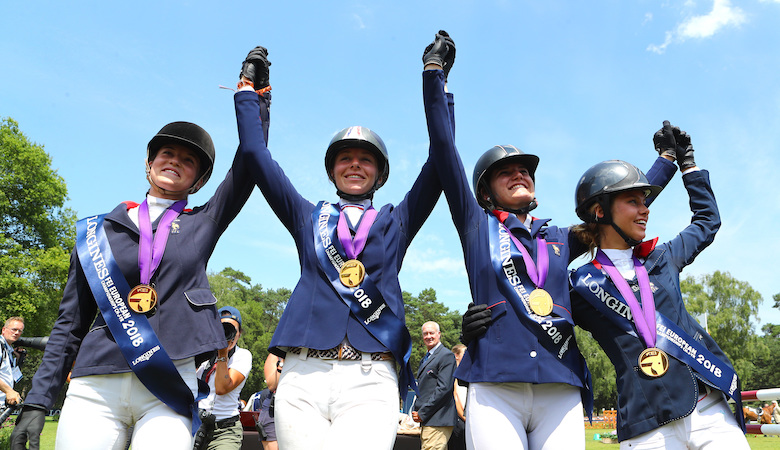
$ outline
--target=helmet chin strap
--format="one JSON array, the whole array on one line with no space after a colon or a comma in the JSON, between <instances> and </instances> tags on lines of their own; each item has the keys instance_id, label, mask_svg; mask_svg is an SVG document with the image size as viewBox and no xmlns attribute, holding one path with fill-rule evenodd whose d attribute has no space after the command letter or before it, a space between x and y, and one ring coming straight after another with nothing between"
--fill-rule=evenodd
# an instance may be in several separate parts
<instances>
[{"instance_id":1,"label":"helmet chin strap","mask_svg":"<svg viewBox=\"0 0 780 450\"><path fill-rule=\"evenodd\" d=\"M516 215L526 215L538 206L538 203L535 197L527 206L517 209L512 209L497 205L496 209L512 213Z\"/></svg>"},{"instance_id":2,"label":"helmet chin strap","mask_svg":"<svg viewBox=\"0 0 780 450\"><path fill-rule=\"evenodd\" d=\"M619 227L612 221L610 220L611 225L630 247L634 247L642 242L630 237Z\"/></svg>"},{"instance_id":3,"label":"helmet chin strap","mask_svg":"<svg viewBox=\"0 0 780 450\"><path fill-rule=\"evenodd\" d=\"M616 225L610 213L609 202L598 201L601 207L604 214L604 217L598 217L594 212L595 218L595 223L600 224L607 224L611 225L618 234L630 247L634 247L642 242L632 238L625 233L620 227Z\"/></svg>"},{"instance_id":4,"label":"helmet chin strap","mask_svg":"<svg viewBox=\"0 0 780 450\"><path fill-rule=\"evenodd\" d=\"M337 196L346 200L351 201L361 201L366 199L373 200L373 193L377 190L373 188L366 192L367 193L359 194L355 195L346 193L337 188Z\"/></svg>"}]
</instances>

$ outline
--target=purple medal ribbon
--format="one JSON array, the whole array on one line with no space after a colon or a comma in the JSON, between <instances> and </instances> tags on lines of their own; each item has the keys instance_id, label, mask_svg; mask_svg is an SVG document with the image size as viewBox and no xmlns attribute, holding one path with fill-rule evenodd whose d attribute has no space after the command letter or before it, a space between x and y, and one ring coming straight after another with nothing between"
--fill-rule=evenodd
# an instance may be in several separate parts
<instances>
[{"instance_id":1,"label":"purple medal ribbon","mask_svg":"<svg viewBox=\"0 0 780 450\"><path fill-rule=\"evenodd\" d=\"M549 261L548 250L546 244L546 240L538 236L536 237L538 266L537 267L528 251L524 246L510 231L503 223L501 223L516 246L521 253L526 267L526 271L530 279L537 288L543 289L549 270Z\"/></svg>"},{"instance_id":2,"label":"purple medal ribbon","mask_svg":"<svg viewBox=\"0 0 780 450\"><path fill-rule=\"evenodd\" d=\"M349 259L356 259L358 255L362 252L366 244L369 231L378 213L371 205L364 213L357 230L354 239L352 238L344 212L340 211L337 227L337 232L339 240L343 247Z\"/></svg>"},{"instance_id":3,"label":"purple medal ribbon","mask_svg":"<svg viewBox=\"0 0 780 450\"><path fill-rule=\"evenodd\" d=\"M180 200L176 202L167 209L163 215L158 225L156 234L152 232L151 222L146 198L139 207L139 227L140 235L138 256L138 260L140 271L140 283L148 285L153 275L159 266L166 246L171 226L173 222L183 210L187 203L185 199Z\"/></svg>"},{"instance_id":4,"label":"purple medal ribbon","mask_svg":"<svg viewBox=\"0 0 780 450\"><path fill-rule=\"evenodd\" d=\"M647 347L655 347L657 339L656 328L656 311L648 274L645 268L639 261L637 257L633 255L634 267L640 291L641 304L640 306L631 288L606 254L599 249L596 258L619 291L628 305L638 332Z\"/></svg>"}]
</instances>

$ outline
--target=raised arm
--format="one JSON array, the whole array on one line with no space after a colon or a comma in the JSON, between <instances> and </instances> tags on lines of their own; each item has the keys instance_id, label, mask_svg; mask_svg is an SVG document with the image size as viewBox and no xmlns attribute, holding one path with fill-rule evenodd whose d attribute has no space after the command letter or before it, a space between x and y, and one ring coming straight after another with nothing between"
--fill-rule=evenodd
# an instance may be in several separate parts
<instances>
[{"instance_id":1,"label":"raised arm","mask_svg":"<svg viewBox=\"0 0 780 450\"><path fill-rule=\"evenodd\" d=\"M433 43L427 47L423 59L426 68L423 74L423 96L431 148L431 157L435 164L456 227L462 235L469 217L481 209L471 193L464 167L456 148L454 138L454 121L448 112L448 100L446 90L446 80L454 61L455 53L451 38L440 32Z\"/></svg>"},{"instance_id":2,"label":"raised arm","mask_svg":"<svg viewBox=\"0 0 780 450\"><path fill-rule=\"evenodd\" d=\"M263 122L261 103L266 101L265 94L268 88L268 68L267 51L262 47L257 47L249 54L242 67L239 91L235 95L235 104L240 146L241 159L246 166L252 178L262 192L269 204L288 230L292 232L296 223L299 223L299 214L304 214L308 209L299 207L306 202L295 189L278 164L274 161L266 144L265 132L268 124ZM255 90L258 85L262 89Z\"/></svg>"},{"instance_id":3,"label":"raised arm","mask_svg":"<svg viewBox=\"0 0 780 450\"><path fill-rule=\"evenodd\" d=\"M710 183L708 171L699 169L694 160L694 152L690 136L677 128L676 133L676 158L682 172L684 185L689 195L689 206L693 214L691 222L682 232L668 243L672 260L679 270L691 263L700 252L712 243L721 223L718 207Z\"/></svg>"}]
</instances>

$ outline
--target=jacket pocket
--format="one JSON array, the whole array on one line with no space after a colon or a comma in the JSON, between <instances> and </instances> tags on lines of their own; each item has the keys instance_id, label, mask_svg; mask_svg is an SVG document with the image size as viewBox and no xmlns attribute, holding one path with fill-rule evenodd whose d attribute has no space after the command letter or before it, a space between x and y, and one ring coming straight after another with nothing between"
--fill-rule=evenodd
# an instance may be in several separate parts
<instances>
[{"instance_id":1,"label":"jacket pocket","mask_svg":"<svg viewBox=\"0 0 780 450\"><path fill-rule=\"evenodd\" d=\"M184 294L190 304L201 307L203 306L207 306L216 304L217 300L209 289L194 289L185 292Z\"/></svg>"}]
</instances>

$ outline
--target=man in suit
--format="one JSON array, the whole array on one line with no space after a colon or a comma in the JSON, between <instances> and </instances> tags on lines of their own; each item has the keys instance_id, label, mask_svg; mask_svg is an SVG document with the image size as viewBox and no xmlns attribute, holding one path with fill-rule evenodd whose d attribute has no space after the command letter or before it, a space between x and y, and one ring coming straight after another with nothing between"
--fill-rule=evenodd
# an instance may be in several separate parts
<instances>
[{"instance_id":1,"label":"man in suit","mask_svg":"<svg viewBox=\"0 0 780 450\"><path fill-rule=\"evenodd\" d=\"M453 376L456 365L454 354L440 343L441 334L439 325L435 322L426 322L422 327L422 337L428 351L421 361L417 374L418 385L420 394L416 401L412 415L413 420L422 424L421 431L422 450L446 449L455 424L457 415L454 401L453 384Z\"/></svg>"}]
</instances>

